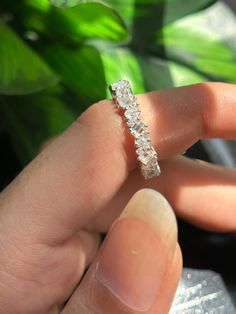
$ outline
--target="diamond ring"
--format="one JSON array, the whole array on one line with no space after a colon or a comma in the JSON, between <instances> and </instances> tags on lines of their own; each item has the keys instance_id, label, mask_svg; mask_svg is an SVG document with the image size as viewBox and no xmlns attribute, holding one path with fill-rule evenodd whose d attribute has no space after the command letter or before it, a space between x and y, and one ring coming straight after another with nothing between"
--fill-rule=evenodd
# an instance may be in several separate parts
<instances>
[{"instance_id":1,"label":"diamond ring","mask_svg":"<svg viewBox=\"0 0 236 314\"><path fill-rule=\"evenodd\" d=\"M141 114L137 100L137 98L133 95L131 87L127 80L121 80L115 83L114 83L109 86L112 96L118 108L123 110L124 114L130 133L134 136L135 140L135 149L137 154L137 158L141 165L141 170L143 175L145 179L150 179L156 176L160 175L161 171L158 162L158 157L156 152L151 143L149 132L147 130L147 125L142 122L140 116Z\"/></svg>"}]
</instances>

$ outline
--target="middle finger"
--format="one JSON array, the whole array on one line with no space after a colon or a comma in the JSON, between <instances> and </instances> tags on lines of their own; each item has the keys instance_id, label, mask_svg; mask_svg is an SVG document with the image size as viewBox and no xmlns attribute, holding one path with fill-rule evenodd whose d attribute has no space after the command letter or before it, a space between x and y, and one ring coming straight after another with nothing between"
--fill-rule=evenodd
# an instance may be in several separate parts
<instances>
[{"instance_id":1,"label":"middle finger","mask_svg":"<svg viewBox=\"0 0 236 314\"><path fill-rule=\"evenodd\" d=\"M155 178L149 181L144 180L141 176L138 170L133 171L119 191L101 212L88 224L87 228L101 232L106 232L114 220L119 216L122 209L134 193L140 189L148 187L159 191L166 197L178 215L184 219L194 224L209 230L220 231L235 231L236 227L236 170L215 165L205 162L193 160L185 157L180 156L161 161L162 173L161 177Z\"/></svg>"}]
</instances>

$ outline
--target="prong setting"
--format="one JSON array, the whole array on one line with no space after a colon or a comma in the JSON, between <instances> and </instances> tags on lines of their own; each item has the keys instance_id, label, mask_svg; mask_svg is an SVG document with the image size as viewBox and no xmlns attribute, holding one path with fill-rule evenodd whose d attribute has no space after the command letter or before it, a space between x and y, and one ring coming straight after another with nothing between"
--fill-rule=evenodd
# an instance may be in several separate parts
<instances>
[{"instance_id":1,"label":"prong setting","mask_svg":"<svg viewBox=\"0 0 236 314\"><path fill-rule=\"evenodd\" d=\"M159 175L160 175L161 171L158 162L158 158L157 154L155 150L151 144L150 134L147 130L148 126L147 124L142 122L140 117L141 113L138 103L137 97L133 95L132 90L130 84L127 80L121 80L117 82L110 85L110 90L113 98L118 108L123 110L124 114L128 127L130 133L134 136L135 150L137 154L137 158L141 165L141 170L143 175L145 179L150 179Z\"/></svg>"}]
</instances>

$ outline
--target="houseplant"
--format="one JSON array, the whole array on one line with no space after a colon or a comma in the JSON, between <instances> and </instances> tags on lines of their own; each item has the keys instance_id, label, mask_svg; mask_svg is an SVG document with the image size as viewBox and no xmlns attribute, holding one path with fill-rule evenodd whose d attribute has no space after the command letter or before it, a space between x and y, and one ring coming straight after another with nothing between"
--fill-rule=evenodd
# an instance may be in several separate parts
<instances>
[{"instance_id":1,"label":"houseplant","mask_svg":"<svg viewBox=\"0 0 236 314\"><path fill-rule=\"evenodd\" d=\"M60 132L90 104L108 96L107 84L123 77L130 79L136 93L150 90L183 85L210 80L215 81L236 82L236 66L235 62L236 50L235 40L236 18L232 11L220 1L206 0L126 0L85 1L75 0L32 0L10 1L2 0L0 6L0 131L8 136L22 165L28 163L37 152L42 142Z\"/></svg>"}]
</instances>

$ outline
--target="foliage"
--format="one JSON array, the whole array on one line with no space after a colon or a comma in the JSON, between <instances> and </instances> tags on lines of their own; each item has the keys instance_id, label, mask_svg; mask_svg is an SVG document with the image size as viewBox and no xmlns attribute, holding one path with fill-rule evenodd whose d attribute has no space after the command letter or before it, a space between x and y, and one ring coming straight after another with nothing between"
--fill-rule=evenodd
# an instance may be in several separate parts
<instances>
[{"instance_id":1,"label":"foliage","mask_svg":"<svg viewBox=\"0 0 236 314\"><path fill-rule=\"evenodd\" d=\"M0 6L0 131L7 133L22 163L26 164L36 153L44 140L59 133L80 113L93 102L109 96L107 87L111 82L123 78L130 79L136 93L157 89L183 85L210 80L219 80L235 83L236 79L236 19L232 11L220 1L206 0L110 0L99 1L85 0L26 0L10 1L2 0Z\"/></svg>"}]
</instances>

